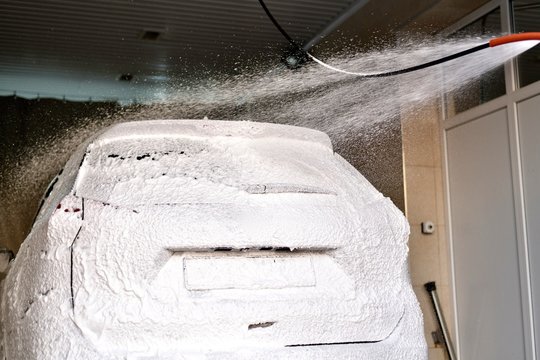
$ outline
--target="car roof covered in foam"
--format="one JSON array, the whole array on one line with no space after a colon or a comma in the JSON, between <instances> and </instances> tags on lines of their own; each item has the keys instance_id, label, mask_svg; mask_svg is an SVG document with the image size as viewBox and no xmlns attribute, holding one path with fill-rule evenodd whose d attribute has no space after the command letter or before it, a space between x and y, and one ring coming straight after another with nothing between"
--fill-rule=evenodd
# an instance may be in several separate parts
<instances>
[{"instance_id":1,"label":"car roof covered in foam","mask_svg":"<svg viewBox=\"0 0 540 360\"><path fill-rule=\"evenodd\" d=\"M324 133L316 130L293 126L267 123L251 122L204 120L146 120L121 123L108 128L93 139L92 143L102 144L122 139L155 138L194 137L198 138L207 137L237 137L251 139L274 138L302 141L319 144L331 150L333 149L329 137Z\"/></svg>"}]
</instances>

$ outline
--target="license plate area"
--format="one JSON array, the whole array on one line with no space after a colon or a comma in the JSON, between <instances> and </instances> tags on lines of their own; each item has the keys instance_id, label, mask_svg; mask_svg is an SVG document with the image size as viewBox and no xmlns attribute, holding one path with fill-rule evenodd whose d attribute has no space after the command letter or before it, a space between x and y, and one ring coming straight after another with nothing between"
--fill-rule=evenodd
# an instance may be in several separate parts
<instances>
[{"instance_id":1,"label":"license plate area","mask_svg":"<svg viewBox=\"0 0 540 360\"><path fill-rule=\"evenodd\" d=\"M307 255L299 256L284 256L280 257L272 256L208 256L186 257L184 261L184 282L186 290L195 291L212 290L235 289L256 290L312 287L316 286L316 279L311 256Z\"/></svg>"}]
</instances>

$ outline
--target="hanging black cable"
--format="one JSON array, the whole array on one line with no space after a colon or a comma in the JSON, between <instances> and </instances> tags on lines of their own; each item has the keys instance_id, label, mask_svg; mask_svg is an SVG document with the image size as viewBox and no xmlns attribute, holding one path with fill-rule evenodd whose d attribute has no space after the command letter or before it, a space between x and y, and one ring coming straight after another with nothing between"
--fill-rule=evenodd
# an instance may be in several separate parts
<instances>
[{"instance_id":1,"label":"hanging black cable","mask_svg":"<svg viewBox=\"0 0 540 360\"><path fill-rule=\"evenodd\" d=\"M284 55L282 58L283 62L290 68L294 69L299 67L308 61L310 57L307 51L298 43L291 38L288 34L280 25L269 10L263 0L258 0L261 6L270 20L278 30L292 46Z\"/></svg>"}]
</instances>

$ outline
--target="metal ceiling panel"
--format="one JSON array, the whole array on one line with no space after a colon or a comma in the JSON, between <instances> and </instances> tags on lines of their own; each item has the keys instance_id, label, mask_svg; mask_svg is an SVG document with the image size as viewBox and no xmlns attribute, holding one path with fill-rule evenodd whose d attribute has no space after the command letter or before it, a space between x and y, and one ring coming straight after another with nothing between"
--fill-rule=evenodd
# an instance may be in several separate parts
<instances>
[{"instance_id":1,"label":"metal ceiling panel","mask_svg":"<svg viewBox=\"0 0 540 360\"><path fill-rule=\"evenodd\" d=\"M183 76L198 69L226 71L237 62L268 56L275 60L289 46L265 15L257 0L162 0L152 1L130 0L2 0L0 4L0 76L16 76L22 74L47 74L65 76L83 73L115 78L121 74L130 73L137 77L166 75L171 76ZM301 43L308 42L358 1L351 0L267 0L267 5L290 35ZM144 38L145 31L148 37L157 37L153 40Z\"/></svg>"}]
</instances>

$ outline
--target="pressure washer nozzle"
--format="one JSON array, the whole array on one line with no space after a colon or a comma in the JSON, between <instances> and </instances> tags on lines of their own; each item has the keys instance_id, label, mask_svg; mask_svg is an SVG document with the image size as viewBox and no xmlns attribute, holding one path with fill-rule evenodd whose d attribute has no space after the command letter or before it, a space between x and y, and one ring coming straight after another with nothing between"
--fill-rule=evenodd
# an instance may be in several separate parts
<instances>
[{"instance_id":1,"label":"pressure washer nozzle","mask_svg":"<svg viewBox=\"0 0 540 360\"><path fill-rule=\"evenodd\" d=\"M282 58L282 60L288 68L293 69L298 68L309 61L310 59L306 51L298 47L292 47L287 51L286 51Z\"/></svg>"}]
</instances>

